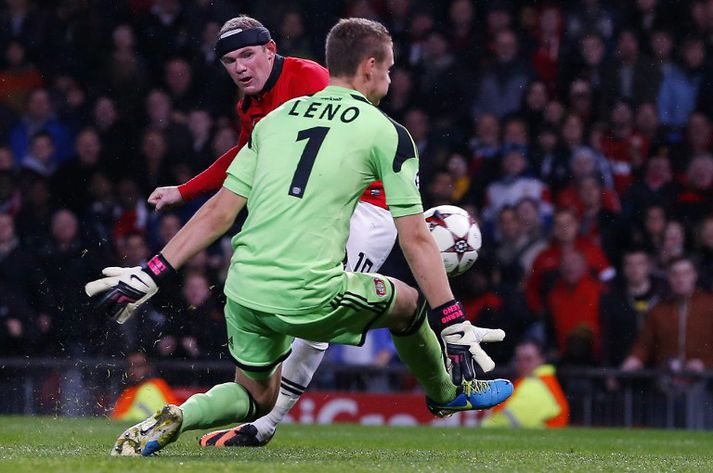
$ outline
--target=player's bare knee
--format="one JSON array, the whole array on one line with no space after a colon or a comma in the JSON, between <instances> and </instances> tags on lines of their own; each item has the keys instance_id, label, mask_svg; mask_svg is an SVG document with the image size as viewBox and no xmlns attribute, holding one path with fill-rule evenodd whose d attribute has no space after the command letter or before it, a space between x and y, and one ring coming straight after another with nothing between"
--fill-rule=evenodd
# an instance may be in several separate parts
<instances>
[{"instance_id":1,"label":"player's bare knee","mask_svg":"<svg viewBox=\"0 0 713 473\"><path fill-rule=\"evenodd\" d=\"M397 332L401 331L408 327L416 311L418 299L418 294L417 290L406 284L396 279L391 279L397 291L396 300L389 316L389 320L387 325L392 331Z\"/></svg>"},{"instance_id":2,"label":"player's bare knee","mask_svg":"<svg viewBox=\"0 0 713 473\"><path fill-rule=\"evenodd\" d=\"M246 376L239 368L236 372L236 377L235 382L241 385L247 391L255 405L255 412L251 419L245 419L251 421L263 416L270 412L275 405L279 392L280 370L276 370L269 378L258 380Z\"/></svg>"}]
</instances>

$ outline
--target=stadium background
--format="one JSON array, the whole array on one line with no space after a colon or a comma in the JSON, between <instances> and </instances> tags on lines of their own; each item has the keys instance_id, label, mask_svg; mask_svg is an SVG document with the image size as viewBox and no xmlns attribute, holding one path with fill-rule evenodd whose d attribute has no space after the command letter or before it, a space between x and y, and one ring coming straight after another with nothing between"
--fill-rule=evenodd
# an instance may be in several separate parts
<instances>
[{"instance_id":1,"label":"stadium background","mask_svg":"<svg viewBox=\"0 0 713 473\"><path fill-rule=\"evenodd\" d=\"M185 182L236 142L235 89L212 50L221 22L242 12L256 16L274 33L279 53L323 61L323 37L338 17L360 16L383 21L394 35L396 58L390 93L380 108L408 127L421 153L421 187L426 207L447 202L463 206L477 217L486 238L479 262L453 285L475 324L505 328L508 342L488 348L506 374L518 341L535 338L560 370L580 373L564 384L569 396L607 397L621 389L618 368L632 349L652 305L668 296L665 264L685 254L698 265L700 291L713 290L713 128L713 101L707 92L713 79L713 1L551 2L481 1L421 2L408 0L265 2L141 0L123 2L6 0L0 8L0 353L0 384L19 394L32 378L31 411L76 414L103 412L94 395L105 381L96 374L108 368L118 374L128 352L145 351L172 385L209 386L217 373L210 363L225 358L221 286L229 256L227 238L193 259L182 273L183 285L160 295L129 324L121 327L93 315L82 287L106 265L136 265L161 248L202 202L157 215L144 201L154 187ZM656 370L626 385L633 397L652 411L669 401L674 412L690 409L690 391L709 408L710 389L706 372L713 368L713 345L687 347L646 367ZM315 382L318 387L366 390L413 389L410 379L404 379L386 337L376 334L361 351L334 349ZM634 248L651 256L650 288L637 315L625 289L624 255ZM577 219L581 244L568 257L538 264L537 255L555 244L554 219L561 208L572 209L563 216ZM702 354L703 375L669 376L671 367L686 368L688 350ZM396 250L381 272L409 280L403 256ZM574 420L604 423L607 407L573 410ZM24 404L11 396L0 401L0 411L18 412ZM689 425L686 420L660 419L654 414L646 422L652 425ZM169 368L202 361L210 367L199 370ZM71 360L68 364L34 366L32 360ZM100 360L67 370L76 359Z\"/></svg>"}]
</instances>

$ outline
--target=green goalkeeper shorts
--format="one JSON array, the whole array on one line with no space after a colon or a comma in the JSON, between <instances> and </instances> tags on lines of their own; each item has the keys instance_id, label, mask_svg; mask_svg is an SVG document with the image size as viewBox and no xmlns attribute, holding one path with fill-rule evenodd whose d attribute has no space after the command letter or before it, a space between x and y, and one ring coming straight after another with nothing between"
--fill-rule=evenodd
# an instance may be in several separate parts
<instances>
[{"instance_id":1,"label":"green goalkeeper shorts","mask_svg":"<svg viewBox=\"0 0 713 473\"><path fill-rule=\"evenodd\" d=\"M229 351L235 363L246 375L256 379L264 379L272 375L277 365L289 356L294 337L312 341L337 343L361 346L369 329L382 326L384 316L389 312L395 300L396 290L392 282L380 274L354 273L347 272L342 290L321 308L307 315L284 315L262 312L246 307L228 298L225 308Z\"/></svg>"}]
</instances>

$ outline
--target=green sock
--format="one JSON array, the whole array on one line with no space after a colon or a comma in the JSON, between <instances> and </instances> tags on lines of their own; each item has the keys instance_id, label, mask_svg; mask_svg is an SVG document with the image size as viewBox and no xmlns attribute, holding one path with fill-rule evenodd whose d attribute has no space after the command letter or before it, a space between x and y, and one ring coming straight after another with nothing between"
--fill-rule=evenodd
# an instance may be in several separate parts
<instances>
[{"instance_id":1,"label":"green sock","mask_svg":"<svg viewBox=\"0 0 713 473\"><path fill-rule=\"evenodd\" d=\"M188 430L209 428L222 425L249 420L256 414L256 407L254 401L243 386L234 382L229 382L215 386L205 393L196 394L192 396L180 406L183 412L183 422L181 428L181 433Z\"/></svg>"},{"instance_id":2,"label":"green sock","mask_svg":"<svg viewBox=\"0 0 713 473\"><path fill-rule=\"evenodd\" d=\"M391 333L399 357L408 367L411 372L418 380L424 389L428 398L438 403L444 403L453 399L456 394L456 388L446 370L443 359L443 354L438 340L429 325L421 318L420 327L416 330L409 330L409 334L401 335Z\"/></svg>"}]
</instances>

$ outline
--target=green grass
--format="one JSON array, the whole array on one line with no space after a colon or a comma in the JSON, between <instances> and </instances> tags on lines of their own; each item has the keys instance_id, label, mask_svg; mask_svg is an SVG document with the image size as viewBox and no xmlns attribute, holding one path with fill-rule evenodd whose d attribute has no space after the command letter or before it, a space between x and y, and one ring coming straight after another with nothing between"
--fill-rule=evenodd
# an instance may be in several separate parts
<instances>
[{"instance_id":1,"label":"green grass","mask_svg":"<svg viewBox=\"0 0 713 473\"><path fill-rule=\"evenodd\" d=\"M522 472L540 471L555 472L584 471L713 471L713 433L675 431L592 429L568 429L555 431L491 430L456 428L404 427L372 427L348 425L320 426L281 426L273 442L261 449L202 449L195 443L201 432L187 432L177 443L169 446L155 458L109 458L109 449L126 424L99 419L0 417L0 473L117 472L137 471L182 473L187 472L323 472L350 473L372 471L382 473L394 471L456 471L460 473L479 471Z\"/></svg>"}]
</instances>

